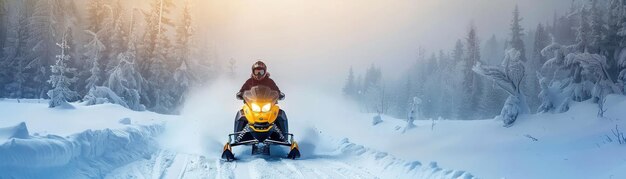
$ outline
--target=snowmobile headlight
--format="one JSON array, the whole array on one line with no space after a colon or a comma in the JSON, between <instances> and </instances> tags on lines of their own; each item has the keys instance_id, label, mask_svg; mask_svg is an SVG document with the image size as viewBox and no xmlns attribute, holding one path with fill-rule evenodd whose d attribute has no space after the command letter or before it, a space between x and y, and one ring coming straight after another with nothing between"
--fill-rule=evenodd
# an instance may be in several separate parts
<instances>
[{"instance_id":1,"label":"snowmobile headlight","mask_svg":"<svg viewBox=\"0 0 626 179\"><path fill-rule=\"evenodd\" d=\"M261 110L263 112L269 112L271 108L271 104L269 103L268 103L264 105L263 106Z\"/></svg>"},{"instance_id":2,"label":"snowmobile headlight","mask_svg":"<svg viewBox=\"0 0 626 179\"><path fill-rule=\"evenodd\" d=\"M253 112L261 112L261 109L259 105L255 103L252 103L251 106Z\"/></svg>"}]
</instances>

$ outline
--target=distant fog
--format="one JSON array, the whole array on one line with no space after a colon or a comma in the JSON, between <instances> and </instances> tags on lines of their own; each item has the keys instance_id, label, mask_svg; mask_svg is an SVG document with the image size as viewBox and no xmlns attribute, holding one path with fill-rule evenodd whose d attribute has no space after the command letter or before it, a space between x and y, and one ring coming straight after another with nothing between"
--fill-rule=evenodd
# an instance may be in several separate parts
<instances>
[{"instance_id":1,"label":"distant fog","mask_svg":"<svg viewBox=\"0 0 626 179\"><path fill-rule=\"evenodd\" d=\"M354 66L355 70L360 73L372 63L382 66L383 73L386 77L396 75L407 69L405 64L414 62L418 47L424 48L428 54L441 50L450 51L457 39L464 38L469 25L473 21L477 28L479 37L482 43L494 34L501 40L507 38L513 9L518 4L523 18L522 24L527 30L534 29L538 23L551 22L554 13L562 14L570 9L571 0L412 0L392 0L388 1L368 0L318 0L314 1L294 0L208 0L197 1L194 9L198 14L196 22L200 24L200 32L205 34L213 46L210 50L216 52L216 57L223 66L231 58L236 60L239 68L238 72L247 73L250 65L257 59L263 59L267 62L274 77L280 79L279 83L289 81L301 81L331 84L335 86L340 85L345 79L349 67Z\"/></svg>"}]
</instances>

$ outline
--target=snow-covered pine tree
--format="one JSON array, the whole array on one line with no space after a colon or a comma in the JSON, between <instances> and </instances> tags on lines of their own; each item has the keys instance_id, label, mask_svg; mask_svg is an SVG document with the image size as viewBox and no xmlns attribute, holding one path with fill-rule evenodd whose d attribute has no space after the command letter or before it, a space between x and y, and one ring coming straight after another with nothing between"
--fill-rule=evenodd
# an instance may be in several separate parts
<instances>
[{"instance_id":1,"label":"snow-covered pine tree","mask_svg":"<svg viewBox=\"0 0 626 179\"><path fill-rule=\"evenodd\" d=\"M622 0L617 0L620 2L612 2L611 8L610 12L614 15L611 16L613 16L611 20L614 21L611 23L616 23L617 33L618 38L614 39L619 42L618 43L618 48L620 49L624 47L626 47L626 15L625 10L626 12L626 6L624 1ZM613 3L615 3L614 7Z\"/></svg>"},{"instance_id":2,"label":"snow-covered pine tree","mask_svg":"<svg viewBox=\"0 0 626 179\"><path fill-rule=\"evenodd\" d=\"M457 63L464 60L463 59L464 55L465 55L464 46L463 42L459 39L458 39L455 44L455 46L452 53L452 56L455 62L456 63Z\"/></svg>"},{"instance_id":3,"label":"snow-covered pine tree","mask_svg":"<svg viewBox=\"0 0 626 179\"><path fill-rule=\"evenodd\" d=\"M115 4L113 5L115 13L109 18L113 18L112 30L111 35L109 39L109 43L108 47L106 51L108 52L106 55L108 60L108 64L101 64L105 66L103 75L108 78L113 69L118 65L118 55L127 51L126 47L128 43L128 29L126 28L128 24L126 23L124 14L124 7L119 0L117 0ZM103 79L105 84L107 79Z\"/></svg>"},{"instance_id":4,"label":"snow-covered pine tree","mask_svg":"<svg viewBox=\"0 0 626 179\"><path fill-rule=\"evenodd\" d=\"M463 70L465 65L463 58L465 55L464 46L461 40L459 38L456 42L451 54L454 62L453 66L449 68L451 68L450 72L452 77L451 85L452 89L452 95L454 110L452 110L452 118L460 119L464 116L463 110L465 110L461 107L464 99L463 97L464 91L461 90L463 84L464 76Z\"/></svg>"},{"instance_id":5,"label":"snow-covered pine tree","mask_svg":"<svg viewBox=\"0 0 626 179\"><path fill-rule=\"evenodd\" d=\"M153 66L154 63L165 63L161 57L164 57L169 50L169 40L166 35L168 28L166 27L174 25L172 21L168 16L169 13L175 4L170 0L151 0L149 10L144 12L146 28L144 33L140 59L140 69L142 73L145 76L149 78L152 74L149 69Z\"/></svg>"},{"instance_id":6,"label":"snow-covered pine tree","mask_svg":"<svg viewBox=\"0 0 626 179\"><path fill-rule=\"evenodd\" d=\"M541 77L546 77L545 81L547 86L542 86L541 98L550 101L542 101L539 111L544 112L552 111L563 112L569 110L569 100L579 101L583 101L591 98L591 94L594 86L594 82L597 78L587 73L579 61L567 56L575 56L586 52L589 46L590 28L587 19L587 13L583 7L578 14L579 20L579 26L577 30L576 44L564 46L557 43L553 37L553 43L542 50L542 55L551 58L542 66L542 71L548 72L552 72L552 74L541 75ZM561 99L554 96L559 96L567 98ZM546 98L546 96L553 96L553 98ZM555 91L550 89L557 89Z\"/></svg>"},{"instance_id":7,"label":"snow-covered pine tree","mask_svg":"<svg viewBox=\"0 0 626 179\"><path fill-rule=\"evenodd\" d=\"M394 98L390 101L392 101L391 114L398 118L405 118L407 113L409 110L409 106L411 95L412 88L411 81L411 76L407 73L400 79L396 85L399 87L390 89L395 91L393 93ZM357 98L358 89L357 81L354 84L354 89L352 94L353 98Z\"/></svg>"},{"instance_id":8,"label":"snow-covered pine tree","mask_svg":"<svg viewBox=\"0 0 626 179\"><path fill-rule=\"evenodd\" d=\"M447 119L451 119L455 117L453 113L456 111L450 110L450 106L455 106L456 104L455 90L454 86L458 80L456 77L455 68L455 63L453 58L448 54L440 50L439 57L439 67L438 71L439 83L439 89L437 89L439 93L438 110L437 115ZM407 98L406 97L404 101L405 103Z\"/></svg>"},{"instance_id":9,"label":"snow-covered pine tree","mask_svg":"<svg viewBox=\"0 0 626 179\"><path fill-rule=\"evenodd\" d=\"M578 20L577 20L579 16L576 14L578 13L573 3L571 8L569 12L567 12L565 16L561 16L556 19L554 27L553 26L554 30L552 33L555 39L555 42L561 44L571 44L575 43L576 35L576 29Z\"/></svg>"},{"instance_id":10,"label":"snow-covered pine tree","mask_svg":"<svg viewBox=\"0 0 626 179\"><path fill-rule=\"evenodd\" d=\"M113 7L112 1L104 0L90 0L87 5L87 17L86 21L87 25L87 30L97 34L99 41L103 44L105 48L99 53L97 61L101 72L97 78L102 79L96 84L98 85L102 84L108 76L106 72L107 72L109 66L108 65L117 61L116 58L118 52L114 52L110 46L113 42L112 43L112 39L116 33L122 33L120 27L116 28L115 22L117 17L122 13ZM119 45L124 42L119 42L115 45ZM117 6L114 7L118 8Z\"/></svg>"},{"instance_id":11,"label":"snow-covered pine tree","mask_svg":"<svg viewBox=\"0 0 626 179\"><path fill-rule=\"evenodd\" d=\"M6 8L5 2L2 0L0 0L0 68L5 69L9 68L10 65L8 61L6 61L4 50L5 41L6 41L8 37L7 37L9 29L8 28ZM11 72L10 71L2 70L4 71L0 71L0 97L5 97L9 95L9 92L5 92L4 89L8 88L10 81Z\"/></svg>"},{"instance_id":12,"label":"snow-covered pine tree","mask_svg":"<svg viewBox=\"0 0 626 179\"><path fill-rule=\"evenodd\" d=\"M617 93L619 92L619 88L613 82L610 77L608 73L608 66L606 62L606 58L604 56L596 54L591 54L586 52L584 53L571 53L566 56L566 61L575 62L579 64L583 74L589 79L593 82L593 88L591 92L591 96L594 102L598 103L602 103L604 99L608 94Z\"/></svg>"},{"instance_id":13,"label":"snow-covered pine tree","mask_svg":"<svg viewBox=\"0 0 626 179\"><path fill-rule=\"evenodd\" d=\"M544 56L541 55L541 50L550 44L550 35L542 23L537 25L534 35L534 42L532 48L531 56L527 64L527 87L526 92L527 90L528 103L531 109L537 109L541 103L539 98L539 94L541 90L540 82L539 77L545 75L542 71L542 67L546 60ZM537 73L542 73L538 76Z\"/></svg>"},{"instance_id":14,"label":"snow-covered pine tree","mask_svg":"<svg viewBox=\"0 0 626 179\"><path fill-rule=\"evenodd\" d=\"M420 106L422 101L417 97L413 97L409 103L409 105L408 103L409 108L407 116L407 123L405 126L403 130L406 131L411 129L415 127L414 121L421 118Z\"/></svg>"},{"instance_id":15,"label":"snow-covered pine tree","mask_svg":"<svg viewBox=\"0 0 626 179\"><path fill-rule=\"evenodd\" d=\"M576 101L583 101L591 98L591 94L593 86L592 79L585 77L589 74L584 74L584 70L579 61L571 60L574 58L567 58L573 53L586 53L588 50L590 42L591 30L590 26L588 22L588 12L583 6L579 13L579 27L577 28L577 32L576 43L566 48L576 50L569 53L564 53L565 57L565 61L567 65L573 67L573 79L572 83L573 91L573 99Z\"/></svg>"},{"instance_id":16,"label":"snow-covered pine tree","mask_svg":"<svg viewBox=\"0 0 626 179\"><path fill-rule=\"evenodd\" d=\"M592 5L590 10L591 12L589 20L590 20L591 31L590 38L590 42L588 50L590 53L599 54L601 53L602 44L605 33L605 25L604 18L603 20L604 15L598 4L597 0L591 0Z\"/></svg>"},{"instance_id":17,"label":"snow-covered pine tree","mask_svg":"<svg viewBox=\"0 0 626 179\"><path fill-rule=\"evenodd\" d=\"M141 103L140 98L140 93L142 90L142 83L144 83L144 79L141 75L137 69L136 58L136 50L133 39L129 37L128 49L126 52L119 54L118 59L118 64L111 72L106 85L109 88L124 100L130 109L140 111L145 110L145 106Z\"/></svg>"},{"instance_id":18,"label":"snow-covered pine tree","mask_svg":"<svg viewBox=\"0 0 626 179\"><path fill-rule=\"evenodd\" d=\"M184 101L184 97L193 83L194 78L192 73L190 71L190 67L187 61L182 61L180 65L176 70L174 73L174 79L176 83L177 89L174 89L175 94L172 95L176 97L177 97L177 104L182 104Z\"/></svg>"},{"instance_id":19,"label":"snow-covered pine tree","mask_svg":"<svg viewBox=\"0 0 626 179\"><path fill-rule=\"evenodd\" d=\"M364 95L363 84L363 78L361 74L359 74L358 76L357 74L356 83L356 92L357 100L361 100L363 95Z\"/></svg>"},{"instance_id":20,"label":"snow-covered pine tree","mask_svg":"<svg viewBox=\"0 0 626 179\"><path fill-rule=\"evenodd\" d=\"M608 12L607 28L606 35L604 41L604 46L607 50L610 67L614 67L609 69L609 74L618 74L617 79L619 84L622 89L622 93L626 95L626 12L626 6L623 0L610 0L608 8ZM611 65L611 62L616 62L617 65Z\"/></svg>"},{"instance_id":21,"label":"snow-covered pine tree","mask_svg":"<svg viewBox=\"0 0 626 179\"><path fill-rule=\"evenodd\" d=\"M180 21L177 25L176 30L176 48L178 52L176 55L179 59L179 63L185 61L189 62L192 51L192 39L194 36L195 30L192 23L192 19L190 5L187 0L183 9L183 13Z\"/></svg>"},{"instance_id":22,"label":"snow-covered pine tree","mask_svg":"<svg viewBox=\"0 0 626 179\"><path fill-rule=\"evenodd\" d=\"M546 61L546 59L541 53L542 49L543 49L549 45L550 45L551 41L550 35L547 29L540 23L537 27L535 31L535 37L533 45L532 57L532 67L535 71L540 72L541 68ZM528 74L531 75L533 74Z\"/></svg>"},{"instance_id":23,"label":"snow-covered pine tree","mask_svg":"<svg viewBox=\"0 0 626 179\"><path fill-rule=\"evenodd\" d=\"M622 89L622 94L625 94L626 96L626 53L622 52L622 54L620 57L618 62L617 62L620 68L622 68L622 72L621 70L618 77L618 80Z\"/></svg>"},{"instance_id":24,"label":"snow-covered pine tree","mask_svg":"<svg viewBox=\"0 0 626 179\"><path fill-rule=\"evenodd\" d=\"M381 96L382 92L382 74L379 68L372 64L367 70L365 76L363 80L363 97L365 108L367 112L377 112L377 107L380 102L380 99L384 96Z\"/></svg>"},{"instance_id":25,"label":"snow-covered pine tree","mask_svg":"<svg viewBox=\"0 0 626 179\"><path fill-rule=\"evenodd\" d=\"M584 7L580 9L579 16L579 27L577 28L576 47L577 51L581 53L587 52L589 50L591 43L591 32L592 30L589 23L589 15L588 10Z\"/></svg>"},{"instance_id":26,"label":"snow-covered pine tree","mask_svg":"<svg viewBox=\"0 0 626 179\"><path fill-rule=\"evenodd\" d=\"M8 31L7 38L7 46L3 49L4 55L3 61L3 66L6 70L2 72L8 72L7 77L13 77L8 79L11 81L5 86L5 90L9 93L4 96L12 98L34 97L27 94L32 90L26 89L26 83L28 79L29 81L26 67L29 61L30 54L30 50L27 45L27 41L30 37L30 33L28 29L28 17L24 10L18 10L17 14L18 18L13 23Z\"/></svg>"},{"instance_id":27,"label":"snow-covered pine tree","mask_svg":"<svg viewBox=\"0 0 626 179\"><path fill-rule=\"evenodd\" d=\"M502 50L496 37L494 33L485 43L483 50L484 62L490 65L499 64L502 58L501 59L502 54Z\"/></svg>"},{"instance_id":28,"label":"snow-covered pine tree","mask_svg":"<svg viewBox=\"0 0 626 179\"><path fill-rule=\"evenodd\" d=\"M480 116L490 118L499 114L501 105L505 101L506 97L505 92L501 91L491 80L487 80L481 79L480 81L483 88L483 92L480 98L479 107L483 114ZM485 43L483 48L481 49L482 51L483 62L487 65L497 65L501 63L502 57L502 48L494 34Z\"/></svg>"},{"instance_id":29,"label":"snow-covered pine tree","mask_svg":"<svg viewBox=\"0 0 626 179\"><path fill-rule=\"evenodd\" d=\"M57 45L60 49L60 55L56 55L56 63L51 66L51 70L52 74L47 82L51 84L52 89L47 92L48 97L50 97L49 106L51 108L64 105L69 101L74 101L79 98L78 93L69 89L69 85L77 80L73 76L72 78L68 77L69 74L74 72L76 70L67 66L66 63L70 60L70 56L66 54L66 50L70 48L67 44L66 34L65 33L61 39L61 43L57 43Z\"/></svg>"},{"instance_id":30,"label":"snow-covered pine tree","mask_svg":"<svg viewBox=\"0 0 626 179\"><path fill-rule=\"evenodd\" d=\"M356 87L355 84L355 79L354 72L352 67L350 67L348 76L346 80L346 82L342 90L344 95L350 98L356 97L355 96Z\"/></svg>"},{"instance_id":31,"label":"snow-covered pine tree","mask_svg":"<svg viewBox=\"0 0 626 179\"><path fill-rule=\"evenodd\" d=\"M436 117L436 109L437 105L436 103L438 96L436 93L438 92L437 87L439 75L437 73L437 59L434 53L433 53L422 66L424 66L423 70L423 74L428 74L428 77L423 80L424 81L418 82L423 84L421 95L423 98L424 102L422 106L423 108L423 112L424 116L429 117Z\"/></svg>"},{"instance_id":32,"label":"snow-covered pine tree","mask_svg":"<svg viewBox=\"0 0 626 179\"><path fill-rule=\"evenodd\" d=\"M35 2L32 16L30 18L28 27L32 33L31 32L31 37L28 41L29 47L32 51L33 58L26 66L27 69L32 69L32 73L28 75L33 79L29 86L35 89L36 94L35 98L44 98L45 91L50 87L45 84L49 74L48 68L53 64L55 54L54 49L55 42L57 41L57 34L61 34L58 25L54 22L59 22L58 18L59 18L58 10L60 9L58 0L42 0Z\"/></svg>"},{"instance_id":33,"label":"snow-covered pine tree","mask_svg":"<svg viewBox=\"0 0 626 179\"><path fill-rule=\"evenodd\" d=\"M506 92L502 92L497 86L493 80L485 79L480 79L481 85L483 88L483 92L479 99L478 107L480 110L480 118L492 118L500 113L500 108L506 100Z\"/></svg>"},{"instance_id":34,"label":"snow-covered pine tree","mask_svg":"<svg viewBox=\"0 0 626 179\"><path fill-rule=\"evenodd\" d=\"M485 76L494 80L496 84L508 93L509 95L502 109L499 117L502 119L505 127L513 125L519 115L524 114L529 112L528 106L523 91L524 80L525 74L524 63L521 59L521 53L514 48L507 50L507 51L501 67L491 66L484 66L479 63L473 67L473 71L481 75Z\"/></svg>"},{"instance_id":35,"label":"snow-covered pine tree","mask_svg":"<svg viewBox=\"0 0 626 179\"><path fill-rule=\"evenodd\" d=\"M84 46L86 50L85 56L90 60L91 64L91 69L89 70L91 74L89 78L85 81L87 82L85 87L87 91L91 90L100 84L101 78L101 72L99 62L102 53L105 49L104 44L100 41L99 37L96 33L89 30L85 30L85 32L92 36L91 40Z\"/></svg>"},{"instance_id":36,"label":"snow-covered pine tree","mask_svg":"<svg viewBox=\"0 0 626 179\"><path fill-rule=\"evenodd\" d=\"M562 46L554 42L542 50L542 55L554 57L543 64L544 71L554 71L553 75L549 77L550 83L545 82L549 79L542 79L542 88L541 97L544 101L540 107L540 111L545 112L556 109L559 113L568 110L569 100L582 101L591 98L596 102L601 103L607 94L618 92L619 89L611 79L609 72L609 67L604 56L599 54L592 54L588 53L589 45L589 27L585 20L581 20L580 26L578 29L577 43L569 46ZM583 9L580 14L581 19L586 19L585 10ZM564 97L567 99L559 99Z\"/></svg>"},{"instance_id":37,"label":"snow-covered pine tree","mask_svg":"<svg viewBox=\"0 0 626 179\"><path fill-rule=\"evenodd\" d=\"M111 7L106 4L105 0L89 0L87 3L86 19L87 25L87 30L97 33L101 31L103 29L105 18L109 15L111 15L107 11L111 10Z\"/></svg>"},{"instance_id":38,"label":"snow-covered pine tree","mask_svg":"<svg viewBox=\"0 0 626 179\"><path fill-rule=\"evenodd\" d=\"M189 89L193 84L196 79L194 75L191 70L194 64L191 57L192 51L192 40L195 31L192 25L191 9L188 0L183 9L182 19L178 25L176 29L176 48L177 52L176 57L179 64L178 68L175 69L174 76L175 83L177 88L173 90L174 92L172 95L177 99L176 104L182 104Z\"/></svg>"},{"instance_id":39,"label":"snow-covered pine tree","mask_svg":"<svg viewBox=\"0 0 626 179\"><path fill-rule=\"evenodd\" d=\"M462 71L463 77L462 85L461 89L464 93L460 108L461 111L459 115L466 119L474 119L478 116L477 109L480 96L482 92L481 88L482 88L481 84L479 80L474 72L472 72L472 67L477 64L480 60L480 49L478 39L476 33L476 29L472 23L468 32L468 35L466 39L466 49L467 51L463 63L461 71Z\"/></svg>"},{"instance_id":40,"label":"snow-covered pine tree","mask_svg":"<svg viewBox=\"0 0 626 179\"><path fill-rule=\"evenodd\" d=\"M96 86L94 87L89 89L88 93L87 94L83 99L83 104L86 105L94 105L107 103L116 104L122 106L126 108L129 108L125 101L109 88L104 86Z\"/></svg>"},{"instance_id":41,"label":"snow-covered pine tree","mask_svg":"<svg viewBox=\"0 0 626 179\"><path fill-rule=\"evenodd\" d=\"M611 77L617 79L621 68L619 64L619 54L623 45L620 45L623 40L623 36L619 35L618 33L626 20L626 14L622 13L626 10L622 4L622 0L610 0L607 7L606 11L607 17L605 32L602 42L601 49L605 51L607 58L607 62L609 65L609 73Z\"/></svg>"},{"instance_id":42,"label":"snow-covered pine tree","mask_svg":"<svg viewBox=\"0 0 626 179\"><path fill-rule=\"evenodd\" d=\"M7 25L9 24L8 19L7 6L7 2L4 1L6 0L0 0L0 49L4 49L6 42L5 42L7 39L7 32L10 30L6 27L10 27ZM0 58L2 58L2 53L0 53Z\"/></svg>"},{"instance_id":43,"label":"snow-covered pine tree","mask_svg":"<svg viewBox=\"0 0 626 179\"><path fill-rule=\"evenodd\" d=\"M573 76L576 66L565 61L565 55L574 52L576 49L571 46L563 46L557 43L556 38L552 37L552 43L546 47L541 52L542 56L549 58L544 64L541 71L546 72L545 76L537 72L541 88L539 96L541 103L537 111L542 113L549 112L564 112L569 110L569 105L573 98L573 93L572 82L575 76Z\"/></svg>"},{"instance_id":44,"label":"snow-covered pine tree","mask_svg":"<svg viewBox=\"0 0 626 179\"><path fill-rule=\"evenodd\" d=\"M526 54L524 42L523 43L522 37L524 34L523 32L524 30L520 23L522 20L518 6L516 5L514 10L513 13L513 17L511 25L511 32L510 47L515 49L519 51L521 55L520 58L524 63L526 60Z\"/></svg>"},{"instance_id":45,"label":"snow-covered pine tree","mask_svg":"<svg viewBox=\"0 0 626 179\"><path fill-rule=\"evenodd\" d=\"M140 72L146 80L142 88L146 90L142 94L142 103L154 111L166 113L170 111L174 105L175 101L170 92L169 88L157 87L162 86L172 85L173 80L172 75L173 70L179 66L169 64L174 60L167 61L170 50L170 42L166 34L167 30L166 26L172 26L172 20L167 16L174 4L171 0L152 0L149 11L144 11L146 28L143 37L142 49L140 54L139 66Z\"/></svg>"},{"instance_id":46,"label":"snow-covered pine tree","mask_svg":"<svg viewBox=\"0 0 626 179\"><path fill-rule=\"evenodd\" d=\"M82 47L83 43L79 42L83 35L83 24L79 24L81 17L79 17L79 13L76 4L77 1L69 0L50 0L53 4L54 10L53 14L56 16L55 20L53 23L59 31L59 33L57 33L52 45L53 51L56 50L55 43L61 41L61 36L66 34L66 40L69 47L74 47L66 50L66 54L77 59L81 59L80 58L83 52ZM85 69L81 69L85 66L84 64L84 60L71 60L66 65L77 68L77 72L88 71ZM70 86L69 88L82 94L82 90L84 86L80 81L78 81ZM49 66L45 66L44 69L49 70ZM44 83L44 86L49 87L48 85ZM49 63L54 63L54 61L50 61ZM78 76L78 74L74 74L74 76ZM48 75L44 76L47 78Z\"/></svg>"}]
</instances>

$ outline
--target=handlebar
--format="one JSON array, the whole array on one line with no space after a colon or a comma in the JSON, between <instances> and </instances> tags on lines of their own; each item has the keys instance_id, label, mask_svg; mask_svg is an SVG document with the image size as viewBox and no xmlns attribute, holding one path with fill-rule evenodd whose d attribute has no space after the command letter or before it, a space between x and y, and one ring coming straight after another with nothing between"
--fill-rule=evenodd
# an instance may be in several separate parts
<instances>
[{"instance_id":1,"label":"handlebar","mask_svg":"<svg viewBox=\"0 0 626 179\"><path fill-rule=\"evenodd\" d=\"M244 100L243 96L243 92L237 92L236 94L236 98L239 100ZM285 96L285 94L281 92L280 91L278 100L284 100Z\"/></svg>"}]
</instances>

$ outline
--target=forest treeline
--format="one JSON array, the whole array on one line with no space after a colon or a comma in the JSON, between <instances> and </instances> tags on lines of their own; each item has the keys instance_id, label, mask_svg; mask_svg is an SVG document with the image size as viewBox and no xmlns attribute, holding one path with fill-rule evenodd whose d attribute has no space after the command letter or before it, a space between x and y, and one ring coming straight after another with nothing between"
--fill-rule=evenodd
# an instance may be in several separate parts
<instances>
[{"instance_id":1,"label":"forest treeline","mask_svg":"<svg viewBox=\"0 0 626 179\"><path fill-rule=\"evenodd\" d=\"M400 79L384 79L379 67L372 65L362 75L350 69L343 91L344 95L358 102L364 111L391 115L399 118L446 119L481 119L497 117L502 118L506 126L512 125L519 114L549 112L566 112L571 102L591 100L599 106L598 116L604 112L604 99L609 94L624 94L626 81L626 0L615 0L603 1L593 0L580 3L572 2L571 6L560 10L568 12L561 15L554 14L550 22L540 23L533 27L521 27L522 11L515 6L512 11L509 36L499 38L492 34L483 44L477 34L480 27L470 25L465 38L458 40L451 50L442 50L429 55L422 49L418 49L418 57ZM415 105L415 98L419 99L419 105Z\"/></svg>"}]
</instances>

